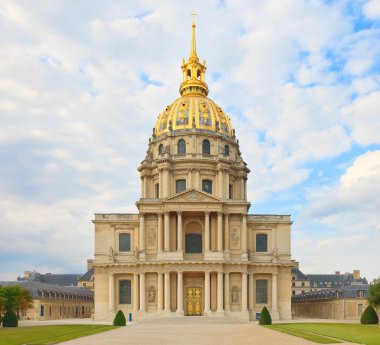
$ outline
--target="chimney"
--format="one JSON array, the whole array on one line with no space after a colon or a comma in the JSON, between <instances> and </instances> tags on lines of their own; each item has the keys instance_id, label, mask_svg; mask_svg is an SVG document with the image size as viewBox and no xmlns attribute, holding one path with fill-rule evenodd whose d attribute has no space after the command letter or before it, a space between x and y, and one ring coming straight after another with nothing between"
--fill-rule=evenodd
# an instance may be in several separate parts
<instances>
[{"instance_id":1,"label":"chimney","mask_svg":"<svg viewBox=\"0 0 380 345\"><path fill-rule=\"evenodd\" d=\"M91 259L87 259L87 271L91 269L93 266L93 261L95 260Z\"/></svg>"},{"instance_id":2,"label":"chimney","mask_svg":"<svg viewBox=\"0 0 380 345\"><path fill-rule=\"evenodd\" d=\"M340 271L335 271L335 275L338 276L340 275Z\"/></svg>"},{"instance_id":3,"label":"chimney","mask_svg":"<svg viewBox=\"0 0 380 345\"><path fill-rule=\"evenodd\" d=\"M29 280L30 276L30 273L32 272L28 271L24 271L24 277L23 278L27 280Z\"/></svg>"},{"instance_id":4,"label":"chimney","mask_svg":"<svg viewBox=\"0 0 380 345\"><path fill-rule=\"evenodd\" d=\"M355 280L356 280L360 279L360 270L353 270L353 276Z\"/></svg>"}]
</instances>

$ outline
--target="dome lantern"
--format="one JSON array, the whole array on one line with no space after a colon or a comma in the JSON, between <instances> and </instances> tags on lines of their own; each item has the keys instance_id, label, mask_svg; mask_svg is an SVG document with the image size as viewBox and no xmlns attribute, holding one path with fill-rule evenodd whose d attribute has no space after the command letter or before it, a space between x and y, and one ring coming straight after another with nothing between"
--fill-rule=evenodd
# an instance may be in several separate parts
<instances>
[{"instance_id":1,"label":"dome lantern","mask_svg":"<svg viewBox=\"0 0 380 345\"><path fill-rule=\"evenodd\" d=\"M190 94L194 94L201 95L206 97L208 94L208 87L205 81L206 63L205 59L201 64L196 51L196 36L195 31L196 25L193 18L192 29L192 34L190 54L189 58L186 63L184 58L181 68L182 70L183 80L180 86L179 93L180 91L181 96ZM196 13L192 13L193 17Z\"/></svg>"}]
</instances>

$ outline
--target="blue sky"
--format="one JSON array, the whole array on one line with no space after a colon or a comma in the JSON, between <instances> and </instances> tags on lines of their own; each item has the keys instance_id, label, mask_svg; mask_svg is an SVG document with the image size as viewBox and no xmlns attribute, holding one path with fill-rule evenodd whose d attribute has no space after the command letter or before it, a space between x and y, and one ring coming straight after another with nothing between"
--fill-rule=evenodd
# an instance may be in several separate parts
<instances>
[{"instance_id":1,"label":"blue sky","mask_svg":"<svg viewBox=\"0 0 380 345\"><path fill-rule=\"evenodd\" d=\"M248 184L251 213L281 213L293 215L292 254L305 273L332 273L336 270L348 273L357 268L369 279L379 276L380 242L380 1L290 1L127 1L37 1L31 2L3 0L0 5L0 159L0 279L14 279L25 270L37 269L42 272L79 273L85 271L85 260L93 255L93 212L137 212L134 203L139 197L139 177L136 169L143 158L158 114L177 97L181 76L180 63L190 53L191 11L196 10L198 56L207 60L206 80L210 90L209 96L230 116L240 142L243 157L251 170Z\"/></svg>"}]
</instances>

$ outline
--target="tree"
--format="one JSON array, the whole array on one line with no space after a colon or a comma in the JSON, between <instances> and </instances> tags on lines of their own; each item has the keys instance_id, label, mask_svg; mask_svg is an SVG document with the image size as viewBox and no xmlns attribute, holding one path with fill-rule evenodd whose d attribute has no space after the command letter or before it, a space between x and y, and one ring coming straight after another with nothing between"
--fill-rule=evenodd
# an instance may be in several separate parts
<instances>
[{"instance_id":1,"label":"tree","mask_svg":"<svg viewBox=\"0 0 380 345\"><path fill-rule=\"evenodd\" d=\"M272 324L272 320L269 312L267 308L265 307L263 307L263 308L260 315L259 322L260 325L270 325Z\"/></svg>"},{"instance_id":2,"label":"tree","mask_svg":"<svg viewBox=\"0 0 380 345\"><path fill-rule=\"evenodd\" d=\"M124 314L120 309L115 316L115 317L113 321L113 325L116 326L125 326L126 324L126 319Z\"/></svg>"},{"instance_id":3,"label":"tree","mask_svg":"<svg viewBox=\"0 0 380 345\"><path fill-rule=\"evenodd\" d=\"M379 320L379 319L375 310L372 305L368 305L366 309L364 311L362 315L360 320L361 324L378 324Z\"/></svg>"},{"instance_id":4,"label":"tree","mask_svg":"<svg viewBox=\"0 0 380 345\"><path fill-rule=\"evenodd\" d=\"M7 311L11 311L15 312L18 318L19 318L20 311L25 311L33 307L33 299L28 290L27 290L21 286L16 285L12 286L5 286L0 289L0 297L5 299L3 308Z\"/></svg>"},{"instance_id":5,"label":"tree","mask_svg":"<svg viewBox=\"0 0 380 345\"><path fill-rule=\"evenodd\" d=\"M377 280L374 280L374 282L370 284L368 290L369 288L369 299L368 297L369 304L375 308L380 307L380 281L376 282L375 282Z\"/></svg>"}]
</instances>

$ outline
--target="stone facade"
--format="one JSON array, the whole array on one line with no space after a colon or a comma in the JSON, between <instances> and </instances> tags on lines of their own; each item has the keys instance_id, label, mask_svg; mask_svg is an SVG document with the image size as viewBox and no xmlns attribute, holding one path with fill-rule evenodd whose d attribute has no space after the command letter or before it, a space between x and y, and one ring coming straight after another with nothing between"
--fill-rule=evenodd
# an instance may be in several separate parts
<instances>
[{"instance_id":1,"label":"stone facade","mask_svg":"<svg viewBox=\"0 0 380 345\"><path fill-rule=\"evenodd\" d=\"M207 98L208 88L205 82L205 62L200 63L195 50L195 24L193 24L192 48L189 60L182 63L183 81L180 87L181 97L170 105L160 114L150 139L146 156L138 169L141 179L141 198L136 202L139 214L96 214L94 219L95 231L94 277L95 285L95 319L112 319L118 309L123 310L125 314L132 313L134 319L164 315L193 315L222 316L228 314L245 319L254 319L264 306L268 307L274 320L291 318L291 255L290 240L291 220L289 215L261 215L247 214L251 204L247 201L247 178L249 171L241 156L239 144L229 118L220 107Z\"/></svg>"}]
</instances>

